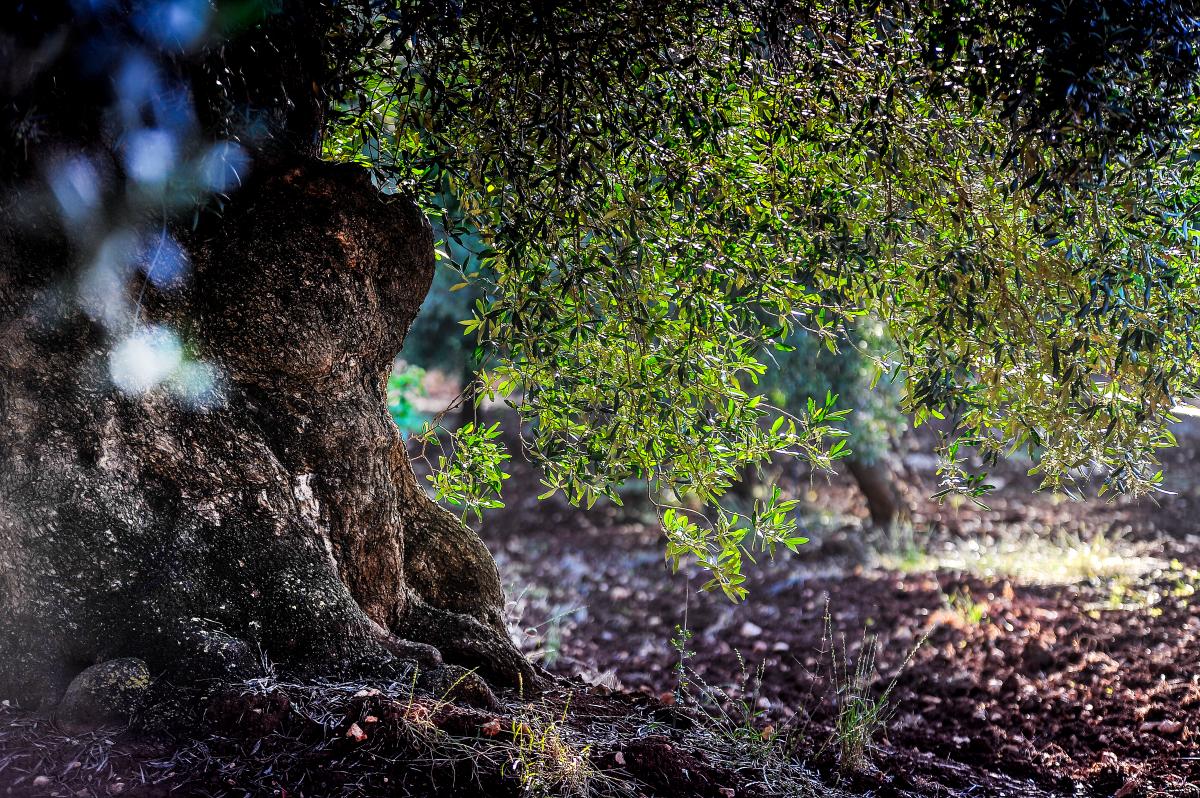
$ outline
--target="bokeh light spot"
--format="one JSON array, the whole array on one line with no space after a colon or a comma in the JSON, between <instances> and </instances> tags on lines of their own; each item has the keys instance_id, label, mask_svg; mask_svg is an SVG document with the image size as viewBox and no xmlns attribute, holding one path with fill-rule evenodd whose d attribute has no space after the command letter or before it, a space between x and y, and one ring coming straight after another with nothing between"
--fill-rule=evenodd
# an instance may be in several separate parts
<instances>
[{"instance_id":1,"label":"bokeh light spot","mask_svg":"<svg viewBox=\"0 0 1200 798\"><path fill-rule=\"evenodd\" d=\"M218 406L223 403L221 372L213 365L203 361L189 360L181 364L171 379L171 387L174 393L186 404L194 409L204 409Z\"/></svg>"},{"instance_id":2,"label":"bokeh light spot","mask_svg":"<svg viewBox=\"0 0 1200 798\"><path fill-rule=\"evenodd\" d=\"M127 321L131 312L127 291L127 284L136 250L136 238L128 231L119 230L108 237L99 247L93 260L82 274L78 288L78 295L81 306L94 319L101 321L110 328L116 327Z\"/></svg>"},{"instance_id":3,"label":"bokeh light spot","mask_svg":"<svg viewBox=\"0 0 1200 798\"><path fill-rule=\"evenodd\" d=\"M183 356L182 346L177 336L169 329L159 326L149 326L138 330L117 343L110 353L110 376L113 382L122 392L132 395L138 395L151 390L173 374L180 366Z\"/></svg>"},{"instance_id":4,"label":"bokeh light spot","mask_svg":"<svg viewBox=\"0 0 1200 798\"><path fill-rule=\"evenodd\" d=\"M161 78L158 67L144 52L135 49L133 53L124 58L115 77L115 104L125 129L135 129L143 125L142 112L145 107L152 104L154 96L161 90Z\"/></svg>"},{"instance_id":5,"label":"bokeh light spot","mask_svg":"<svg viewBox=\"0 0 1200 798\"><path fill-rule=\"evenodd\" d=\"M186 50L199 43L207 28L212 9L207 0L164 0L148 4L136 19L137 28L146 39L165 49L174 50Z\"/></svg>"},{"instance_id":6,"label":"bokeh light spot","mask_svg":"<svg viewBox=\"0 0 1200 798\"><path fill-rule=\"evenodd\" d=\"M139 258L138 265L148 281L157 288L167 290L179 288L186 282L190 272L190 261L186 252L173 236L164 230L159 235L148 237Z\"/></svg>"},{"instance_id":7,"label":"bokeh light spot","mask_svg":"<svg viewBox=\"0 0 1200 798\"><path fill-rule=\"evenodd\" d=\"M163 130L151 129L133 131L127 138L124 146L126 171L137 182L151 186L164 184L175 166L177 148L174 136Z\"/></svg>"},{"instance_id":8,"label":"bokeh light spot","mask_svg":"<svg viewBox=\"0 0 1200 798\"><path fill-rule=\"evenodd\" d=\"M210 147L200 161L200 180L208 191L226 193L240 186L249 167L249 154L239 145L230 141L222 141Z\"/></svg>"},{"instance_id":9,"label":"bokeh light spot","mask_svg":"<svg viewBox=\"0 0 1200 798\"><path fill-rule=\"evenodd\" d=\"M100 176L91 161L81 156L73 156L55 164L49 169L48 180L51 191L57 201L65 222L70 226L84 222L96 207L101 193Z\"/></svg>"}]
</instances>

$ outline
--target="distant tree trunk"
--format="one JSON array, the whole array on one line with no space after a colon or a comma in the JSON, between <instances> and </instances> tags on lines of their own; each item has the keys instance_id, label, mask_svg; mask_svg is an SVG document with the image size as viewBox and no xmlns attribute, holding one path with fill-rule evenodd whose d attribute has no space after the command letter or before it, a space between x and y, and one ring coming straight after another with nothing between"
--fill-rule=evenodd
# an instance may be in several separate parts
<instances>
[{"instance_id":1,"label":"distant tree trunk","mask_svg":"<svg viewBox=\"0 0 1200 798\"><path fill-rule=\"evenodd\" d=\"M362 168L300 160L263 171L234 197L224 216L175 233L189 247L195 273L187 290L158 294L150 286L141 302L142 321L171 325L191 352L222 369L224 402L205 410L191 409L164 388L131 398L110 386L106 356L112 341L67 298L72 276L68 245L53 221L15 220L0 231L0 675L0 693L26 699L51 696L79 669L98 660L132 654L177 677L202 675L208 665L236 672L262 653L295 672L325 674L450 660L480 667L493 680L511 682L532 672L506 636L500 580L491 556L475 534L429 498L416 482L400 436L384 408L387 372L430 285L435 260L430 225L409 201L383 199Z\"/></svg>"},{"instance_id":2,"label":"distant tree trunk","mask_svg":"<svg viewBox=\"0 0 1200 798\"><path fill-rule=\"evenodd\" d=\"M866 502L872 523L879 528L889 528L895 521L901 506L901 501L895 487L892 473L882 458L869 462L850 457L846 462L847 466Z\"/></svg>"}]
</instances>

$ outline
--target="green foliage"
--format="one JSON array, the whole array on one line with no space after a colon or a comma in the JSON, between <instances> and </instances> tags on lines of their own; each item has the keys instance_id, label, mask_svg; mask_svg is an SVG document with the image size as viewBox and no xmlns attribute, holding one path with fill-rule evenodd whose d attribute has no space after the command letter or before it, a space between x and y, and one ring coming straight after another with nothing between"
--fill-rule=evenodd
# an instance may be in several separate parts
<instances>
[{"instance_id":1,"label":"green foliage","mask_svg":"<svg viewBox=\"0 0 1200 798\"><path fill-rule=\"evenodd\" d=\"M404 349L405 359L426 369L437 369L451 376L460 376L466 379L472 378L483 354L472 338L464 335L461 322L469 317L482 296L479 282L464 282L460 269L464 267L472 271L479 269L474 253L481 248L478 238L460 230L457 241L442 240L441 253L430 290L406 338ZM453 214L453 202L446 200L447 212ZM434 235L445 236L439 225Z\"/></svg>"},{"instance_id":2,"label":"green foliage","mask_svg":"<svg viewBox=\"0 0 1200 798\"><path fill-rule=\"evenodd\" d=\"M481 520L483 510L504 507L500 497L503 481L510 476L502 471L503 463L511 458L502 442L498 441L501 434L498 423L484 427L469 423L439 438L435 428L428 427L420 438L423 442L449 449L449 454L439 455L437 469L427 477L434 488L437 499L460 509L464 518L471 513Z\"/></svg>"},{"instance_id":3,"label":"green foliage","mask_svg":"<svg viewBox=\"0 0 1200 798\"><path fill-rule=\"evenodd\" d=\"M1193 5L1184 0L1019 0L1015 1L943 0L927 4L928 22L926 60L942 76L947 88L962 90L980 102L993 102L1021 133L1071 153L1071 169L1089 172L1115 152L1167 148L1187 137L1195 118L1191 103L1194 95L1200 28Z\"/></svg>"},{"instance_id":4,"label":"green foliage","mask_svg":"<svg viewBox=\"0 0 1200 798\"><path fill-rule=\"evenodd\" d=\"M1153 450L1173 441L1163 426L1175 396L1195 391L1197 359L1193 355L1198 271L1187 219L1194 209L1194 164L1184 160L1136 165L1125 159L1109 165L1103 183L1050 188L1039 181L1040 170L1057 168L1055 151L1038 148L1025 153L1032 174L1014 173L1001 162L983 157L1005 133L1001 123L960 113L934 115L918 107L886 139L889 155L864 170L859 184L873 198L854 212L866 232L885 221L895 231L871 263L879 272L869 293L900 349L907 370L906 401L919 423L932 416L950 416L957 436L946 448L952 465L964 443L993 458L1022 445L1037 457L1047 485L1057 486L1073 469L1097 467L1108 486L1137 493L1159 483ZM950 488L976 490L960 470L952 470Z\"/></svg>"},{"instance_id":5,"label":"green foliage","mask_svg":"<svg viewBox=\"0 0 1200 798\"><path fill-rule=\"evenodd\" d=\"M706 590L719 588L734 602L744 598L748 591L741 584L746 580L741 568L743 556L752 560L754 550L773 557L779 546L795 553L798 546L808 542L807 538L795 534L797 527L794 511L798 502L794 500L782 501L780 491L776 486L767 500L757 500L748 518L716 506L712 517L702 516L706 526L700 526L688 516L699 514L681 507L666 506L661 508L661 523L667 539L666 556L673 569L677 570L685 559L692 559L710 572L713 577L701 587Z\"/></svg>"},{"instance_id":6,"label":"green foliage","mask_svg":"<svg viewBox=\"0 0 1200 798\"><path fill-rule=\"evenodd\" d=\"M845 328L844 335L835 341L797 330L787 341L788 348L769 353L768 370L759 385L774 405L786 408L802 406L809 397L830 394L837 395L840 403L853 410L841 425L848 434L847 448L857 460L871 464L884 455L893 436L906 422L900 407L900 383L896 379L895 368L888 358L894 349L879 321L866 317Z\"/></svg>"},{"instance_id":7,"label":"green foliage","mask_svg":"<svg viewBox=\"0 0 1200 798\"><path fill-rule=\"evenodd\" d=\"M1195 101L1172 111L1169 133L1155 136L1136 126L1092 149L1051 110L1073 103L1011 104L1001 78L981 78L978 60L985 51L1032 74L1062 53L1021 49L1042 34L1026 24L1038 5L996 5L995 30L966 34L905 4L866 9L830 1L793 13L775 5L617 2L573 8L515 5L489 13L467 4L458 21L362 50L360 91L347 96L325 151L370 165L383 185L421 197L453 245L470 250L455 266L479 294L463 327L488 362L483 382L520 412L525 452L543 471L546 490L589 505L629 479L644 479L654 495L689 497L707 510L661 507L669 560L696 559L714 573L709 587L740 597L742 559L795 540L789 503L773 500L746 520L723 508L722 497L739 471L784 453L826 468L846 452L841 414L828 400L796 413L771 405L759 383L773 352L802 331L813 342L835 341L849 322L870 315L896 347L904 408L916 419L947 418L945 489L979 495L987 486L962 466L967 448L991 459L1023 446L1050 487L1085 469L1101 473L1107 487L1138 493L1160 483L1154 450L1173 441L1164 426L1176 397L1193 394L1200 372L1194 349L1200 293L1196 230ZM471 448L494 445L476 434L453 447L473 465L435 477L441 496L479 511L473 490L498 493L500 479L479 464L500 462ZM1115 69L1103 78L1132 98L1156 89ZM1004 8L1025 14L1014 28Z\"/></svg>"},{"instance_id":8,"label":"green foliage","mask_svg":"<svg viewBox=\"0 0 1200 798\"><path fill-rule=\"evenodd\" d=\"M411 434L422 430L427 420L424 414L419 411L412 401L413 397L424 395L424 384L425 370L418 367L405 364L393 369L388 378L386 398L388 411L392 419L402 431Z\"/></svg>"},{"instance_id":9,"label":"green foliage","mask_svg":"<svg viewBox=\"0 0 1200 798\"><path fill-rule=\"evenodd\" d=\"M943 599L949 611L955 615L965 627L978 626L984 623L989 618L989 605L987 601L977 601L972 595L969 588L956 589L950 594L943 594Z\"/></svg>"}]
</instances>

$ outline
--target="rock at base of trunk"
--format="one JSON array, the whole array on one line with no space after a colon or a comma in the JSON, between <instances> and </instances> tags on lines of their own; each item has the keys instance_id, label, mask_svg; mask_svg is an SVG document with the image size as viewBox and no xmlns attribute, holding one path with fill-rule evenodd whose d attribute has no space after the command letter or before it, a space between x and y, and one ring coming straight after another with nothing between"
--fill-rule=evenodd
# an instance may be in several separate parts
<instances>
[{"instance_id":1,"label":"rock at base of trunk","mask_svg":"<svg viewBox=\"0 0 1200 798\"><path fill-rule=\"evenodd\" d=\"M86 726L125 723L143 700L150 685L150 672L145 662L136 658L118 658L86 668L71 682L56 711L57 720L68 724Z\"/></svg>"}]
</instances>

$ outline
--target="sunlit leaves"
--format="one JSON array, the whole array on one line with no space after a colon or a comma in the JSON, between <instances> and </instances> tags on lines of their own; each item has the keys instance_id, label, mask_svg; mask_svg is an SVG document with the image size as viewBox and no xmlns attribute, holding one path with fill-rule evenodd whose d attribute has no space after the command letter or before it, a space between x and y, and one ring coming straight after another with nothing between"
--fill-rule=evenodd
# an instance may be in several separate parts
<instances>
[{"instance_id":1,"label":"sunlit leaves","mask_svg":"<svg viewBox=\"0 0 1200 798\"><path fill-rule=\"evenodd\" d=\"M420 196L460 253L463 279L481 294L463 328L486 357L486 386L518 410L525 453L542 468L546 490L587 506L629 479L645 480L660 508L669 561L697 560L714 575L710 586L739 598L743 560L796 542L787 502L775 498L748 518L726 509L722 498L738 473L783 452L825 468L847 452L831 395L793 416L771 406L758 383L774 350L800 331L832 349L848 321L872 315L895 344L905 403L918 423L937 418L946 432L945 489L981 495L986 483L968 467L968 451L986 459L1025 447L1050 485L1090 468L1119 490L1146 490L1158 481L1153 450L1171 441L1164 427L1170 407L1200 381L1194 346L1200 291L1195 245L1196 159L1157 140L1143 152L1115 150L1082 169L1078 148L1061 152L1015 125L1003 101L961 77L979 69L977 47L952 48L930 60L929 21L897 7L817 3L767 34L757 5L615 2L596 7L511 9L491 17L472 8L438 35L396 40L384 55L364 54L371 75L327 143L329 153L368 162L384 185ZM498 491L493 451L458 473L447 458L438 492L465 507L471 490ZM494 444L472 433L454 443L457 456ZM1180 120L1172 147L1196 134Z\"/></svg>"},{"instance_id":2,"label":"sunlit leaves","mask_svg":"<svg viewBox=\"0 0 1200 798\"><path fill-rule=\"evenodd\" d=\"M798 503L794 500L782 500L780 491L776 486L767 499L756 501L753 510L748 517L716 507L712 518L701 516L703 525L692 520L695 514L685 509L669 506L662 508L660 518L667 540L665 548L667 562L677 570L685 560L693 560L707 570L712 577L702 587L706 590L720 589L730 600L739 601L747 596L742 565L744 557L752 559L755 552L774 556L778 547L794 552L809 539L795 534L797 528L794 512Z\"/></svg>"},{"instance_id":3,"label":"sunlit leaves","mask_svg":"<svg viewBox=\"0 0 1200 798\"><path fill-rule=\"evenodd\" d=\"M503 463L511 458L499 438L501 433L498 422L484 428L469 423L446 435L444 442L431 428L421 437L425 442L441 446L448 451L439 457L435 471L427 477L434 489L436 498L460 510L464 519L471 514L480 520L483 511L504 506L500 498L503 482L509 477L503 470Z\"/></svg>"}]
</instances>

